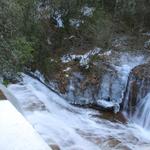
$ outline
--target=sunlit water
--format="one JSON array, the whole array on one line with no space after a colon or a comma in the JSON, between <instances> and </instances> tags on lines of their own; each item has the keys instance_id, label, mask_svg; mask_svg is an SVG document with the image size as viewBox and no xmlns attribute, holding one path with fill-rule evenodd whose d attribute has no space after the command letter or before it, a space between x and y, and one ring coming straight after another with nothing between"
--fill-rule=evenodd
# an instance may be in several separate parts
<instances>
[{"instance_id":1,"label":"sunlit water","mask_svg":"<svg viewBox=\"0 0 150 150\"><path fill-rule=\"evenodd\" d=\"M150 133L148 128L143 128L143 124L141 126L140 119L138 123L138 115L129 123L124 124L119 122L112 122L108 120L103 118L101 113L95 110L78 108L71 105L65 100L50 90L44 85L38 81L26 75L23 75L23 82L16 84L12 84L8 86L9 91L17 98L20 105L25 116L28 120L39 133L45 140L51 146L54 142L59 146L61 150L150 150ZM127 55L123 55L120 59L119 65L115 65L115 67L118 71L118 73L124 82L127 82L127 80L129 73L133 67L144 62L144 57L142 56L132 58ZM144 118L142 115L139 119ZM145 109L148 110L149 106ZM101 117L95 117L99 115ZM149 122L145 124L149 124Z\"/></svg>"}]
</instances>

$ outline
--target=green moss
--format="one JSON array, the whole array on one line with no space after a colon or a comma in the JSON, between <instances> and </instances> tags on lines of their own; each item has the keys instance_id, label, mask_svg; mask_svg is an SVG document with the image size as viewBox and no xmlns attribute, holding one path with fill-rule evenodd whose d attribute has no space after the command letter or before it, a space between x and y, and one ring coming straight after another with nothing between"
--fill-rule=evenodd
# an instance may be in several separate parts
<instances>
[{"instance_id":1,"label":"green moss","mask_svg":"<svg viewBox=\"0 0 150 150\"><path fill-rule=\"evenodd\" d=\"M10 82L8 81L10 80L3 80L3 85L5 85L7 87Z\"/></svg>"}]
</instances>

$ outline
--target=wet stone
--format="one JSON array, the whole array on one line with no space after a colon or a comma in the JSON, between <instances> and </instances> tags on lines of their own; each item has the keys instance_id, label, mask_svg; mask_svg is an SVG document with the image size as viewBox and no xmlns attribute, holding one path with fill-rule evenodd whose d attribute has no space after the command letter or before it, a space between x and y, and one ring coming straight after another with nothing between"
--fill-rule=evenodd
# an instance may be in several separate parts
<instances>
[{"instance_id":1,"label":"wet stone","mask_svg":"<svg viewBox=\"0 0 150 150\"><path fill-rule=\"evenodd\" d=\"M0 91L0 100L6 100L7 99L4 95L2 91Z\"/></svg>"},{"instance_id":2,"label":"wet stone","mask_svg":"<svg viewBox=\"0 0 150 150\"><path fill-rule=\"evenodd\" d=\"M53 144L49 146L53 149L51 150L61 150L58 145L54 144Z\"/></svg>"}]
</instances>

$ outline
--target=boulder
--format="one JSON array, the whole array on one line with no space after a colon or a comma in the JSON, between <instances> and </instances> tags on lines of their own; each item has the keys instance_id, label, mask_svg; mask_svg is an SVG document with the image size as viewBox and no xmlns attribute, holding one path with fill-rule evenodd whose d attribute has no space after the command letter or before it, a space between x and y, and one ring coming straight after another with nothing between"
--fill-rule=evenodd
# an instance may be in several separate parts
<instances>
[{"instance_id":1,"label":"boulder","mask_svg":"<svg viewBox=\"0 0 150 150\"><path fill-rule=\"evenodd\" d=\"M125 92L123 101L124 105L123 107L126 111L131 113L132 115L136 109L137 104L150 92L150 63L148 63L146 64L140 65L134 68L131 72L129 76L127 87Z\"/></svg>"}]
</instances>

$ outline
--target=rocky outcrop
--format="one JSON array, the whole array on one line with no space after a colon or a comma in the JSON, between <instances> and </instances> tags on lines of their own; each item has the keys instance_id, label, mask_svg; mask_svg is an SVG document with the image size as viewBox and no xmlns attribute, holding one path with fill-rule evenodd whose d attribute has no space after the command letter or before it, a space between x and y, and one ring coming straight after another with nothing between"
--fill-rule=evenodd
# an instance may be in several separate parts
<instances>
[{"instance_id":1,"label":"rocky outcrop","mask_svg":"<svg viewBox=\"0 0 150 150\"><path fill-rule=\"evenodd\" d=\"M114 84L114 80L116 79L117 81L117 76L116 71L113 67L103 64L99 64L99 68L98 66L94 67L94 65L91 70L87 71L73 72L68 84L66 92L66 97L72 104L83 105L100 105L99 102L99 100L112 101L113 97L113 92L112 88ZM105 87L105 93L102 92L102 91Z\"/></svg>"},{"instance_id":2,"label":"rocky outcrop","mask_svg":"<svg viewBox=\"0 0 150 150\"><path fill-rule=\"evenodd\" d=\"M103 108L107 110L115 109L115 112L119 111L119 108L123 98L123 94L126 88L129 73L130 73L131 69L137 66L146 61L147 58L140 52L120 52L111 50L109 51L91 51L81 55L73 54L67 55L66 57L62 57L62 61L59 69L51 79L48 75L45 81L43 79L42 83L46 84L50 89L54 91L58 94L66 99L70 103L75 105L98 108ZM84 61L86 65L81 65L81 60L85 60ZM37 76L38 79L43 76L38 77L34 72L34 76Z\"/></svg>"},{"instance_id":3,"label":"rocky outcrop","mask_svg":"<svg viewBox=\"0 0 150 150\"><path fill-rule=\"evenodd\" d=\"M128 81L128 83L124 98L124 109L130 113L132 113L131 114L135 112L137 107L136 107L140 101L141 100L150 92L150 63L146 64L140 65L136 67L131 71Z\"/></svg>"},{"instance_id":4,"label":"rocky outcrop","mask_svg":"<svg viewBox=\"0 0 150 150\"><path fill-rule=\"evenodd\" d=\"M143 60L144 56L137 56L134 54L125 53L125 52L122 53L114 51L113 52L109 51L97 54L89 60L89 68L85 68L82 66L80 66L80 61L74 60L70 62L65 63L64 66L67 65L67 69L63 70L66 72L62 72L58 75L57 82L58 87L57 89L61 92L63 97L66 99L72 104L97 108L103 108L111 110L115 108L116 111L118 111L120 106L119 105L122 101L124 91L125 91L129 73L130 73L131 69L143 62Z\"/></svg>"}]
</instances>

